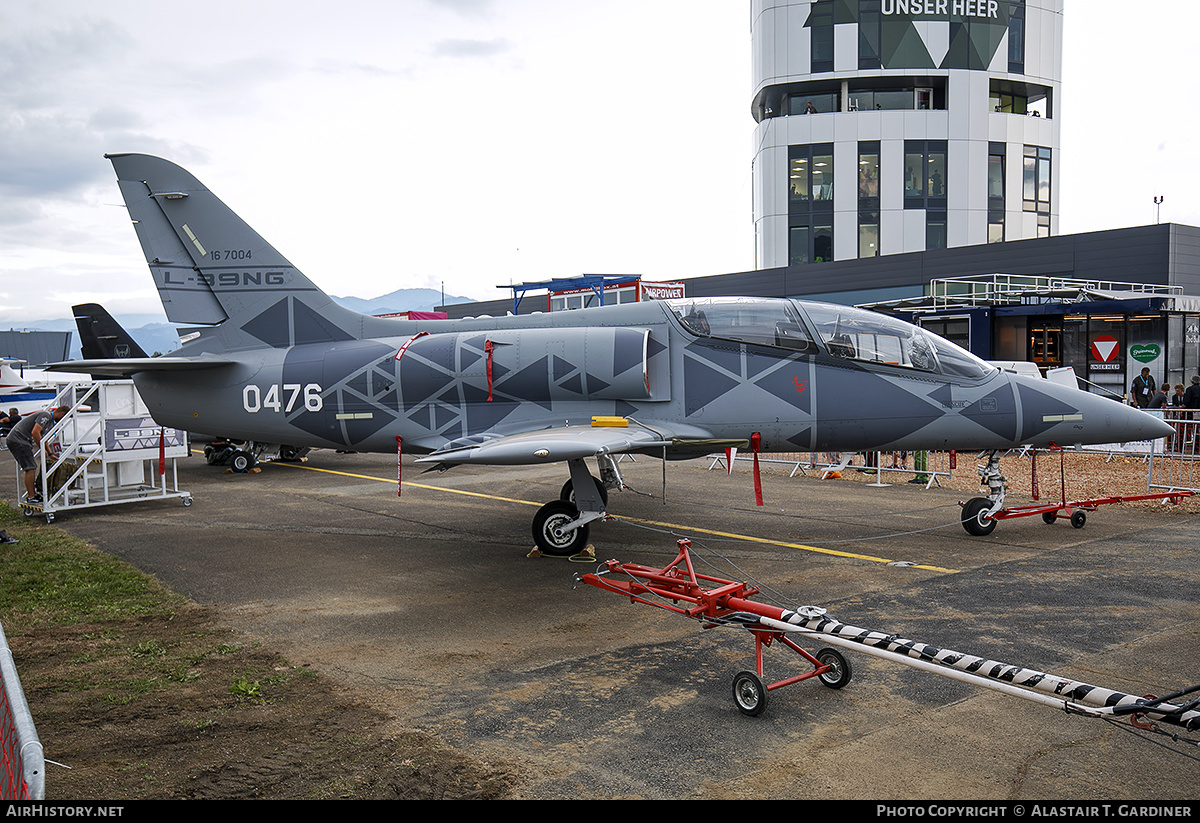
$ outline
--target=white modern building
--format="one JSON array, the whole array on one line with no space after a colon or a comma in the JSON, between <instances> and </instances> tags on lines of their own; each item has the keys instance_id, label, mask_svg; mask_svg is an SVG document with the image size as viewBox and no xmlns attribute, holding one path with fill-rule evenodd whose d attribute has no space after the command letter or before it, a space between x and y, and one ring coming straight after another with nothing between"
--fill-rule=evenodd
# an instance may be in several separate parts
<instances>
[{"instance_id":1,"label":"white modern building","mask_svg":"<svg viewBox=\"0 0 1200 823\"><path fill-rule=\"evenodd\" d=\"M753 168L758 270L1052 236L1058 231L1059 171L1059 96L1062 56L1062 0L752 0L755 145Z\"/></svg>"}]
</instances>

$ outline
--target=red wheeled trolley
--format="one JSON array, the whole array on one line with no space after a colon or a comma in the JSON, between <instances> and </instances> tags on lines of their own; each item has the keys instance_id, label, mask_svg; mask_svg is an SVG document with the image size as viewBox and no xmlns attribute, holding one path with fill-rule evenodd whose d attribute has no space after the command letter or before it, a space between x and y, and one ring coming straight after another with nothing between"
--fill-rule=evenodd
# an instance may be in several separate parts
<instances>
[{"instance_id":1,"label":"red wheeled trolley","mask_svg":"<svg viewBox=\"0 0 1200 823\"><path fill-rule=\"evenodd\" d=\"M576 580L629 598L631 602L648 604L701 621L707 626L741 626L755 635L756 671L740 671L733 680L733 696L740 712L754 716L765 711L769 691L815 677L830 688L841 688L851 680L851 669L843 656L833 648L823 648L813 656L788 639L786 633L802 633L831 644L1078 715L1110 719L1127 716L1137 727L1174 735L1157 728L1160 723L1194 731L1200 728L1200 684L1161 697L1132 695L1040 671L918 642L892 633L871 630L836 620L823 608L810 606L784 609L749 599L760 591L754 586L695 573L688 539L678 539L679 552L671 563L661 569L609 560L595 573L576 575ZM811 671L769 684L763 682L763 650L777 640L801 655L813 667Z\"/></svg>"},{"instance_id":2,"label":"red wheeled trolley","mask_svg":"<svg viewBox=\"0 0 1200 823\"><path fill-rule=\"evenodd\" d=\"M1065 478L1065 449L1051 445L1049 450L1058 453L1060 458L1060 480L1061 496L1058 502L1006 507L990 512L994 505L993 498L978 497L960 503L962 510L961 521L966 531L973 536L986 536L994 530L999 520L1040 515L1044 523L1052 524L1061 519L1068 520L1075 529L1083 528L1087 519L1087 513L1095 511L1099 506L1145 500L1162 500L1177 504L1184 498L1195 495L1193 491L1176 489L1154 494L1100 497L1074 501L1067 501ZM1034 499L1037 500L1036 473L1036 452L1034 452Z\"/></svg>"},{"instance_id":3,"label":"red wheeled trolley","mask_svg":"<svg viewBox=\"0 0 1200 823\"><path fill-rule=\"evenodd\" d=\"M839 689L850 683L853 669L840 651L824 647L812 655L780 630L762 627L757 618L784 620L787 610L751 600L760 591L753 586L696 573L689 553L690 541L685 538L677 540L680 549L675 559L663 569L610 560L604 563L600 571L576 576L579 581L626 596L632 601L659 607L713 625L744 625L755 638L756 670L738 672L733 681L733 698L742 714L754 716L764 712L770 691L813 678L832 689ZM791 649L812 665L812 669L801 674L770 683L764 681L764 651L776 642ZM816 607L805 607L805 617L820 617L826 610ZM624 574L627 579L614 579L613 574Z\"/></svg>"}]
</instances>

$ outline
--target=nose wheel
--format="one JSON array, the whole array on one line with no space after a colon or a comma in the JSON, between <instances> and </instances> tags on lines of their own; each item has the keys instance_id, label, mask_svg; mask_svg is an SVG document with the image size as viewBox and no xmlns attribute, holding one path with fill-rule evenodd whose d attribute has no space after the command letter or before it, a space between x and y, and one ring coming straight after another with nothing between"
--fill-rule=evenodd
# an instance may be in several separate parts
<instances>
[{"instance_id":1,"label":"nose wheel","mask_svg":"<svg viewBox=\"0 0 1200 823\"><path fill-rule=\"evenodd\" d=\"M961 519L962 524L967 533L973 536L986 536L996 529L997 521L985 515L992 507L992 501L986 498L973 498L963 505Z\"/></svg>"},{"instance_id":2,"label":"nose wheel","mask_svg":"<svg viewBox=\"0 0 1200 823\"><path fill-rule=\"evenodd\" d=\"M577 553L586 545L589 533L589 525L585 524L571 528L567 527L581 517L574 503L562 500L548 502L540 508L533 519L532 534L536 546L544 554L552 556L569 556Z\"/></svg>"},{"instance_id":3,"label":"nose wheel","mask_svg":"<svg viewBox=\"0 0 1200 823\"><path fill-rule=\"evenodd\" d=\"M536 546L544 554L552 556L569 556L579 553L587 544L590 523L606 517L607 491L605 484L591 475L582 459L568 460L571 477L561 489L560 498L547 503L539 509L532 522L532 534ZM604 475L605 465L602 461L601 468Z\"/></svg>"}]
</instances>

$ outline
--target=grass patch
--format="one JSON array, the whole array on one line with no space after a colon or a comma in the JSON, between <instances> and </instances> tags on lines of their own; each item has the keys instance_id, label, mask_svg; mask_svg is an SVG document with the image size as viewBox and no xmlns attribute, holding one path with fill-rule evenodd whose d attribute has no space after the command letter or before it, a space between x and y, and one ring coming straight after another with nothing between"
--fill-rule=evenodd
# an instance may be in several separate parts
<instances>
[{"instance_id":1,"label":"grass patch","mask_svg":"<svg viewBox=\"0 0 1200 823\"><path fill-rule=\"evenodd\" d=\"M193 606L149 575L61 531L25 517L20 511L0 502L0 527L20 541L0 547L0 620L10 641L54 636L59 638L58 648L71 650L60 665L45 673L40 682L26 683L26 690L46 694L75 692L106 705L127 705L148 694L184 687L202 676L197 666L207 659L226 656L233 662L244 645L230 643L228 631L183 631L175 626L177 615ZM257 676L265 677L273 668L260 663Z\"/></svg>"},{"instance_id":2,"label":"grass patch","mask_svg":"<svg viewBox=\"0 0 1200 823\"><path fill-rule=\"evenodd\" d=\"M338 685L217 622L214 610L192 603L125 563L0 502L0 527L20 542L0 545L0 615L47 758L70 768L54 767L46 776L47 797L76 800L242 798L362 798L503 797L510 779L422 737L414 743L381 732L392 720ZM429 764L416 772L407 762Z\"/></svg>"},{"instance_id":3,"label":"grass patch","mask_svg":"<svg viewBox=\"0 0 1200 823\"><path fill-rule=\"evenodd\" d=\"M25 631L44 625L102 622L106 620L153 615L169 615L186 601L149 576L115 558L98 551L56 529L29 522L19 510L0 502L0 527L20 542L0 546L0 606L6 633Z\"/></svg>"}]
</instances>

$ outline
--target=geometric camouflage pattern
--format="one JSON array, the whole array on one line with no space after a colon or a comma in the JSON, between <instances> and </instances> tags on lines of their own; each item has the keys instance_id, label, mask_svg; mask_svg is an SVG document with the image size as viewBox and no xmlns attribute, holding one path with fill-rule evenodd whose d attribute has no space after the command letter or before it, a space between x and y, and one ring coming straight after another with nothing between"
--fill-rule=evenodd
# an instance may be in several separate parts
<instances>
[{"instance_id":1,"label":"geometric camouflage pattern","mask_svg":"<svg viewBox=\"0 0 1200 823\"><path fill-rule=\"evenodd\" d=\"M985 14L961 14L966 6L958 5L961 13L954 13L955 4L948 0L929 13L924 11L925 5L912 4L913 11L876 15L878 30L878 58L883 69L958 69L987 70L1008 33L1011 0L998 0L994 7L985 5ZM812 28L814 11L830 10L833 24L860 24L858 0L818 0L810 5L810 15L803 27ZM867 38L855 38L861 47ZM888 8L897 8L894 2L888 1Z\"/></svg>"},{"instance_id":2,"label":"geometric camouflage pattern","mask_svg":"<svg viewBox=\"0 0 1200 823\"><path fill-rule=\"evenodd\" d=\"M144 155L110 156L168 315L176 322L212 324L180 331L188 341L169 357L92 362L88 371L133 375L156 421L166 426L291 445L395 452L399 436L405 451L427 454L431 463L533 463L631 451L671 457L705 453L722 444L746 445L757 432L763 451L862 451L876 449L996 449L1025 444L1117 442L1162 436L1161 421L1112 401L1070 388L998 371L974 380L836 358L818 344L804 352L690 333L665 303L652 302L516 317L410 321L367 317L338 306L189 173L168 161ZM629 418L625 428L591 426L596 415Z\"/></svg>"}]
</instances>

